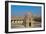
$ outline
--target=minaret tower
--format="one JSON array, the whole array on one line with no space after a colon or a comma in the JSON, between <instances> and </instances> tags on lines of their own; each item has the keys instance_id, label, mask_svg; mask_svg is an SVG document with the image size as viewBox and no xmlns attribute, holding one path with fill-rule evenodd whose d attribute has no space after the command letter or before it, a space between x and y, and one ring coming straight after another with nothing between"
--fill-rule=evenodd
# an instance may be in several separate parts
<instances>
[{"instance_id":1,"label":"minaret tower","mask_svg":"<svg viewBox=\"0 0 46 34\"><path fill-rule=\"evenodd\" d=\"M25 15L24 22L25 27L31 27L32 15L32 13L31 12L27 12Z\"/></svg>"}]
</instances>

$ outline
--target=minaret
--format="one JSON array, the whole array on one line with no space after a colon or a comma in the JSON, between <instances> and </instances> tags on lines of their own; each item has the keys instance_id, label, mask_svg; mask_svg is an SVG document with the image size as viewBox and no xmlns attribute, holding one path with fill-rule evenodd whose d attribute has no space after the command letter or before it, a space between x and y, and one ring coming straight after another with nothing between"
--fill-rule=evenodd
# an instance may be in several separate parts
<instances>
[{"instance_id":1,"label":"minaret","mask_svg":"<svg viewBox=\"0 0 46 34\"><path fill-rule=\"evenodd\" d=\"M30 27L31 27L31 26L32 14L31 12L27 12L25 15L24 22L25 27L28 27L26 28Z\"/></svg>"}]
</instances>

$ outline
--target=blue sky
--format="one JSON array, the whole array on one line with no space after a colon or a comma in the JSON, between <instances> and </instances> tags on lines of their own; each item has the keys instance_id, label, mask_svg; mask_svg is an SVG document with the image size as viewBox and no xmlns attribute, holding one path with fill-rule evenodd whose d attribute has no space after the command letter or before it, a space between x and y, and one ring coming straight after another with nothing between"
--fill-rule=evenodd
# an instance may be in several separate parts
<instances>
[{"instance_id":1,"label":"blue sky","mask_svg":"<svg viewBox=\"0 0 46 34\"><path fill-rule=\"evenodd\" d=\"M39 15L41 14L41 7L39 6L27 6L15 5L11 5L11 16L22 16L27 12L32 12L32 14Z\"/></svg>"}]
</instances>

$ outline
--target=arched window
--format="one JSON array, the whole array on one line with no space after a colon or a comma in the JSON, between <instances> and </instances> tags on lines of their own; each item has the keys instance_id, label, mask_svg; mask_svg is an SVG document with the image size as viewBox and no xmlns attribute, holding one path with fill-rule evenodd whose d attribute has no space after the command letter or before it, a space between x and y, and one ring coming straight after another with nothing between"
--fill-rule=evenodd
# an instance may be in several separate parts
<instances>
[{"instance_id":1,"label":"arched window","mask_svg":"<svg viewBox=\"0 0 46 34\"><path fill-rule=\"evenodd\" d=\"M14 23L14 20L11 20L11 23Z\"/></svg>"}]
</instances>

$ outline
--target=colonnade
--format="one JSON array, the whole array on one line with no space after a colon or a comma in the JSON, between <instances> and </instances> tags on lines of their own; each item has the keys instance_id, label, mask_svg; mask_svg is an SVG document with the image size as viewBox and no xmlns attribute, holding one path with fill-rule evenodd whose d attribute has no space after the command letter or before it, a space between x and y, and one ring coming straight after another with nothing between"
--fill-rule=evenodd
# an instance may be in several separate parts
<instances>
[{"instance_id":1,"label":"colonnade","mask_svg":"<svg viewBox=\"0 0 46 34\"><path fill-rule=\"evenodd\" d=\"M22 25L23 21L24 20L11 20L11 23L21 23Z\"/></svg>"}]
</instances>

